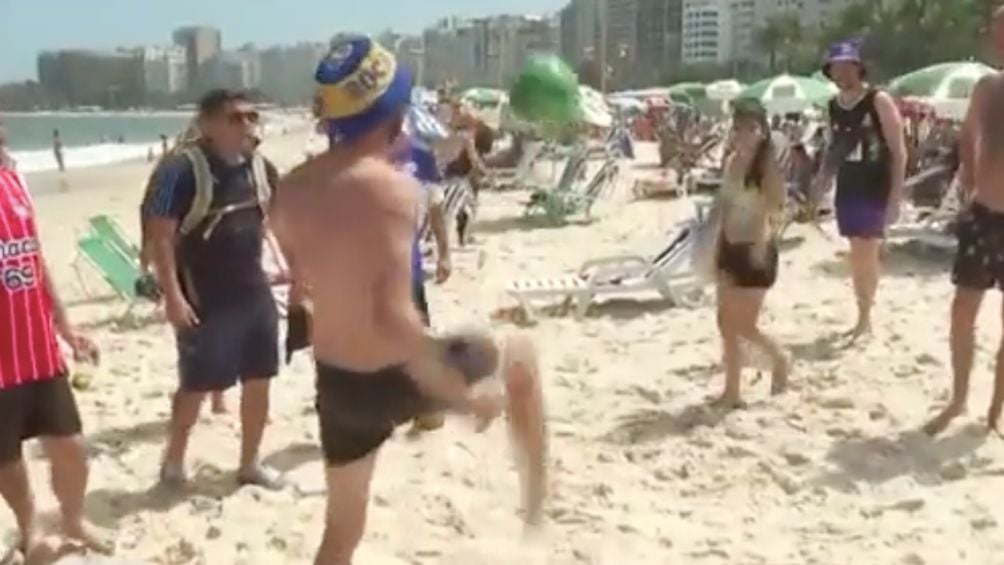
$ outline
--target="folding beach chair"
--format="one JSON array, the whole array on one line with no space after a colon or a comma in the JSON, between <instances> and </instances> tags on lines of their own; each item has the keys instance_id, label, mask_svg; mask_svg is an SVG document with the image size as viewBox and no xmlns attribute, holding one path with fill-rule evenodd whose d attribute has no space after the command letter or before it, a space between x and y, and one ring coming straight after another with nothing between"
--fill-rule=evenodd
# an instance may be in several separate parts
<instances>
[{"instance_id":1,"label":"folding beach chair","mask_svg":"<svg viewBox=\"0 0 1004 565\"><path fill-rule=\"evenodd\" d=\"M118 249L114 248L109 242L97 236L91 235L82 238L77 241L77 247L82 258L101 276L112 289L116 295L127 303L127 308L125 314L129 314L139 297L136 290L136 283L141 274L135 263ZM86 289L79 263L73 265L82 289Z\"/></svg>"},{"instance_id":2,"label":"folding beach chair","mask_svg":"<svg viewBox=\"0 0 1004 565\"><path fill-rule=\"evenodd\" d=\"M524 146L525 150L517 166L512 169L492 169L492 182L491 189L496 190L518 189L530 183L534 169L544 150L544 145L540 143L531 143Z\"/></svg>"},{"instance_id":3,"label":"folding beach chair","mask_svg":"<svg viewBox=\"0 0 1004 565\"><path fill-rule=\"evenodd\" d=\"M581 319L587 312L594 299L602 295L635 293L654 291L674 305L694 306L700 303L702 299L700 286L691 269L691 252L699 220L695 218L683 223L679 231L660 252L650 259L635 255L627 255L604 258L585 262L577 273L553 278L517 280L507 287L507 294L516 299L529 320L534 316L533 301L563 299L574 301L576 317Z\"/></svg>"},{"instance_id":4,"label":"folding beach chair","mask_svg":"<svg viewBox=\"0 0 1004 565\"><path fill-rule=\"evenodd\" d=\"M122 229L115 220L106 215L100 215L89 218L88 222L93 234L102 239L134 261L138 262L140 251L138 246L129 242Z\"/></svg>"},{"instance_id":5,"label":"folding beach chair","mask_svg":"<svg viewBox=\"0 0 1004 565\"><path fill-rule=\"evenodd\" d=\"M600 168L582 190L574 190L574 182L571 190L557 190L535 192L525 210L525 216L540 212L552 221L558 223L566 221L569 216L583 212L588 220L591 216L591 209L594 203L614 184L619 173L619 166L616 159L609 159Z\"/></svg>"}]
</instances>

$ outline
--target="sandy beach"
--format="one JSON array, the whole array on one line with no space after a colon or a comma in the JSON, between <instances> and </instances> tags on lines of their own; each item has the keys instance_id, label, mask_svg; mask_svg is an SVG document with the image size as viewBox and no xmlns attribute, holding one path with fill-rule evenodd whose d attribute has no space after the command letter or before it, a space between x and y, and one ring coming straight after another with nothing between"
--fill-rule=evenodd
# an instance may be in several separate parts
<instances>
[{"instance_id":1,"label":"sandy beach","mask_svg":"<svg viewBox=\"0 0 1004 565\"><path fill-rule=\"evenodd\" d=\"M950 376L947 347L951 257L891 244L877 304L875 338L850 350L838 348L838 334L853 324L853 297L833 226L828 239L810 227L796 226L785 236L778 284L768 296L764 324L795 358L791 392L771 399L768 382L744 381L748 409L724 416L704 406L723 386L713 304L691 309L670 307L654 293L607 300L579 321L570 316L544 316L529 330L540 346L551 427L552 489L544 529L532 539L522 540L517 483L502 425L478 436L469 421L451 420L446 429L413 440L400 433L383 449L374 483L369 525L359 564L580 565L689 564L1004 565L1004 440L983 431L994 357L1000 338L1000 297L994 291L983 305L970 411L936 441L916 431L946 397ZM104 361L89 390L77 393L92 457L88 512L95 524L116 531L119 557L155 564L309 564L323 526L323 476L318 448L311 360L302 354L274 381L271 420L262 448L267 462L286 472L297 488L280 494L236 486L233 473L238 451L237 395L229 393L230 415L204 415L190 445L191 488L180 497L154 491L171 395L176 382L174 341L169 327L150 306L140 306L136 325L116 322L124 307L92 272L85 279L94 296L84 294L72 269L75 240L92 214L109 213L135 238L138 231L138 203L150 164L132 163L31 176L45 253L73 317L103 348ZM587 259L622 253L656 254L694 205L685 199L632 201L633 178L651 174L655 148L642 145L640 162L625 166L616 190L595 208L593 221L553 229L520 221L525 193L483 193L470 247L454 251L454 278L428 290L435 326L488 321L497 309L513 307L503 290L513 278L561 275ZM303 158L306 130L267 140L264 152L285 170ZM55 503L44 486L45 464L36 445L27 450L41 507L51 516ZM14 528L10 513L0 511L0 532ZM513 330L513 324L495 319L496 329Z\"/></svg>"}]
</instances>

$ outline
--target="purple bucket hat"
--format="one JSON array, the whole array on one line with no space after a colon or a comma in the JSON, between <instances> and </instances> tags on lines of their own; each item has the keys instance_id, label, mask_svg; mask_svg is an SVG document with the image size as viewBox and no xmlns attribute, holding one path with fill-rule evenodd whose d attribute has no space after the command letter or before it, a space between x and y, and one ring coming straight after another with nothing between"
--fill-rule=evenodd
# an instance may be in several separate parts
<instances>
[{"instance_id":1,"label":"purple bucket hat","mask_svg":"<svg viewBox=\"0 0 1004 565\"><path fill-rule=\"evenodd\" d=\"M832 80L831 72L831 68L834 63L845 62L856 63L862 71L862 77L866 74L867 70L860 52L861 41L857 39L839 41L833 44L828 48L826 59L823 65L822 71L824 75Z\"/></svg>"}]
</instances>

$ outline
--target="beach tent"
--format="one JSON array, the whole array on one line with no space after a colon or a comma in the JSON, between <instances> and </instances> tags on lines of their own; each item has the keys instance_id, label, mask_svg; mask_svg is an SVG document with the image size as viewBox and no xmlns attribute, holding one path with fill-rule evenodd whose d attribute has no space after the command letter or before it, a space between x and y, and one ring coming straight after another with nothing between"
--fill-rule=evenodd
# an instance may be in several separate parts
<instances>
[{"instance_id":1,"label":"beach tent","mask_svg":"<svg viewBox=\"0 0 1004 565\"><path fill-rule=\"evenodd\" d=\"M976 83L980 78L994 72L992 68L977 62L954 62L934 65L904 75L893 80L888 87L889 92L898 97L913 97L933 107L938 116L958 120L963 119L968 108L969 98Z\"/></svg>"},{"instance_id":2,"label":"beach tent","mask_svg":"<svg viewBox=\"0 0 1004 565\"><path fill-rule=\"evenodd\" d=\"M777 76L759 81L747 87L738 94L737 98L752 98L760 101L771 115L794 113L801 113L814 106L824 104L838 92L834 83L821 81L808 77L781 74Z\"/></svg>"}]
</instances>

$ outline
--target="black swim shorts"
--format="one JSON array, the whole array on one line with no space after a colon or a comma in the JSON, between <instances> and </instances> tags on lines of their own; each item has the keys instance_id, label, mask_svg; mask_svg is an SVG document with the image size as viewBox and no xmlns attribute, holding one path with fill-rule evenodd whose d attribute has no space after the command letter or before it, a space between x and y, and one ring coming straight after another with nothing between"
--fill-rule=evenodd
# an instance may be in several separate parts
<instances>
[{"instance_id":1,"label":"black swim shorts","mask_svg":"<svg viewBox=\"0 0 1004 565\"><path fill-rule=\"evenodd\" d=\"M952 272L952 281L956 286L977 290L986 290L996 286L1004 291L1004 213L994 211L978 203L973 203L970 208L960 216L956 230L958 239L958 246Z\"/></svg>"},{"instance_id":2,"label":"black swim shorts","mask_svg":"<svg viewBox=\"0 0 1004 565\"><path fill-rule=\"evenodd\" d=\"M402 366L393 366L371 372L361 372L344 369L318 360L316 365L317 375L317 390L316 407L318 411L322 449L328 465L344 465L363 458L378 449L392 434L396 427L420 416L446 410L445 404L424 394ZM445 360L461 370L469 387L493 374L477 368L478 364L465 362L467 344L461 339L451 338L444 343Z\"/></svg>"},{"instance_id":3,"label":"black swim shorts","mask_svg":"<svg viewBox=\"0 0 1004 565\"><path fill-rule=\"evenodd\" d=\"M18 461L22 458L21 444L25 440L38 437L69 437L81 434L81 421L73 394L67 378L61 375L56 377L22 384L10 388L0 389L0 466Z\"/></svg>"},{"instance_id":4,"label":"black swim shorts","mask_svg":"<svg viewBox=\"0 0 1004 565\"><path fill-rule=\"evenodd\" d=\"M747 243L730 243L722 237L719 244L717 263L718 268L730 281L734 286L742 288L761 288L766 289L772 287L776 281L779 261L778 249L776 243L769 241L764 263L760 264L753 259L753 244Z\"/></svg>"}]
</instances>

